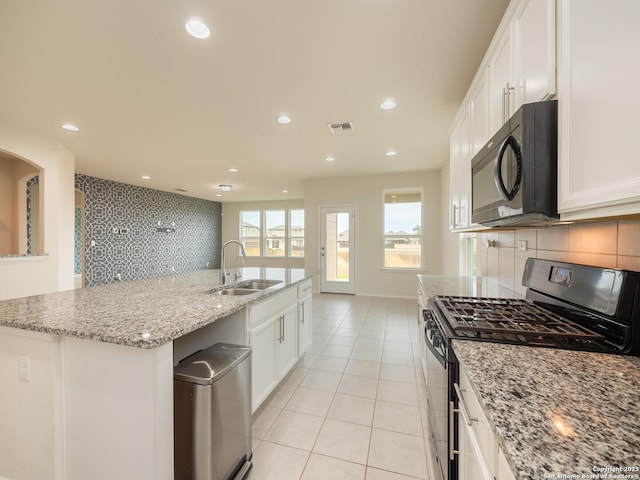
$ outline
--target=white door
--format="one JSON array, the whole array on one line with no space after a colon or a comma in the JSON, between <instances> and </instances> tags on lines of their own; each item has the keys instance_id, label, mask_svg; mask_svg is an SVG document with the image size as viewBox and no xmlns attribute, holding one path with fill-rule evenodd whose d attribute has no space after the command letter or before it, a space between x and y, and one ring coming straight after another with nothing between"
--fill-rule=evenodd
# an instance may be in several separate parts
<instances>
[{"instance_id":1,"label":"white door","mask_svg":"<svg viewBox=\"0 0 640 480\"><path fill-rule=\"evenodd\" d=\"M321 226L320 231L320 265L322 272L320 287L322 293L338 293L355 294L354 274L355 270L354 253L355 237L354 233L355 217L355 206L336 206L334 207L320 207Z\"/></svg>"}]
</instances>

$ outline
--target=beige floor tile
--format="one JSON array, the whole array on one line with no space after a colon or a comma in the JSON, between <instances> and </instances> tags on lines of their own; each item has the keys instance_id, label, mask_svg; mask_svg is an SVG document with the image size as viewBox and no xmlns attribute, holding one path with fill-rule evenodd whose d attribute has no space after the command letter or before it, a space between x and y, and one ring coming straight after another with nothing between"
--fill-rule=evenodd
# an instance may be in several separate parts
<instances>
[{"instance_id":1,"label":"beige floor tile","mask_svg":"<svg viewBox=\"0 0 640 480\"><path fill-rule=\"evenodd\" d=\"M280 415L272 425L264 439L266 441L304 450L310 451L315 443L318 434L323 423L324 418L301 413L283 410Z\"/></svg>"},{"instance_id":2,"label":"beige floor tile","mask_svg":"<svg viewBox=\"0 0 640 480\"><path fill-rule=\"evenodd\" d=\"M328 341L327 344L330 345L346 346L353 347L357 341L357 337L337 336L333 335Z\"/></svg>"},{"instance_id":3,"label":"beige floor tile","mask_svg":"<svg viewBox=\"0 0 640 480\"><path fill-rule=\"evenodd\" d=\"M392 364L406 366L414 368L414 362L413 353L409 348L409 351L400 352L386 351L388 350L383 351L382 358L382 363Z\"/></svg>"},{"instance_id":4,"label":"beige floor tile","mask_svg":"<svg viewBox=\"0 0 640 480\"><path fill-rule=\"evenodd\" d=\"M307 463L301 480L364 480L366 467L363 465L312 453Z\"/></svg>"},{"instance_id":5,"label":"beige floor tile","mask_svg":"<svg viewBox=\"0 0 640 480\"><path fill-rule=\"evenodd\" d=\"M378 385L377 396L377 400L394 403L398 403L418 406L419 404L417 385L413 384L380 380Z\"/></svg>"},{"instance_id":6,"label":"beige floor tile","mask_svg":"<svg viewBox=\"0 0 640 480\"><path fill-rule=\"evenodd\" d=\"M412 367L382 363L381 365L379 378L385 380L408 383L416 383L415 369Z\"/></svg>"},{"instance_id":7,"label":"beige floor tile","mask_svg":"<svg viewBox=\"0 0 640 480\"><path fill-rule=\"evenodd\" d=\"M411 477L383 470L378 469L371 467L367 467L366 475L365 479L368 480L415 480L416 477Z\"/></svg>"},{"instance_id":8,"label":"beige floor tile","mask_svg":"<svg viewBox=\"0 0 640 480\"><path fill-rule=\"evenodd\" d=\"M332 419L359 424L371 427L373 418L375 402L373 399L340 394L338 393L334 397L329 410L326 416Z\"/></svg>"},{"instance_id":9,"label":"beige floor tile","mask_svg":"<svg viewBox=\"0 0 640 480\"><path fill-rule=\"evenodd\" d=\"M394 342L399 342L410 343L411 340L410 335L408 331L402 333L391 331L387 331L386 335L385 336L385 341Z\"/></svg>"},{"instance_id":10,"label":"beige floor tile","mask_svg":"<svg viewBox=\"0 0 640 480\"><path fill-rule=\"evenodd\" d=\"M376 398L378 386L378 379L348 375L344 374L337 390L338 393L363 397L374 399Z\"/></svg>"},{"instance_id":11,"label":"beige floor tile","mask_svg":"<svg viewBox=\"0 0 640 480\"><path fill-rule=\"evenodd\" d=\"M267 404L272 407L282 409L287 403L297 388L297 386L286 383L281 383L277 388L271 396L267 401Z\"/></svg>"},{"instance_id":12,"label":"beige floor tile","mask_svg":"<svg viewBox=\"0 0 640 480\"><path fill-rule=\"evenodd\" d=\"M306 375L308 373L309 369L298 365L289 373L285 379L285 383L296 386L300 384L300 383Z\"/></svg>"},{"instance_id":13,"label":"beige floor tile","mask_svg":"<svg viewBox=\"0 0 640 480\"><path fill-rule=\"evenodd\" d=\"M328 356L345 358L349 358L350 355L353 349L353 346L341 345L330 344L328 343L323 350L322 353L323 356ZM350 339L353 337L340 337Z\"/></svg>"},{"instance_id":14,"label":"beige floor tile","mask_svg":"<svg viewBox=\"0 0 640 480\"><path fill-rule=\"evenodd\" d=\"M252 426L252 437L260 439L264 439L268 431L282 410L271 406L266 406L261 408L257 415L254 415Z\"/></svg>"},{"instance_id":15,"label":"beige floor tile","mask_svg":"<svg viewBox=\"0 0 640 480\"><path fill-rule=\"evenodd\" d=\"M411 343L407 342L394 342L396 341L385 340L383 346L383 351L400 352L410 352L412 349Z\"/></svg>"},{"instance_id":16,"label":"beige floor tile","mask_svg":"<svg viewBox=\"0 0 640 480\"><path fill-rule=\"evenodd\" d=\"M373 467L422 479L426 479L427 471L426 457L423 438L410 435L382 430L374 428L371 437L371 444L369 453L368 464Z\"/></svg>"},{"instance_id":17,"label":"beige floor tile","mask_svg":"<svg viewBox=\"0 0 640 480\"><path fill-rule=\"evenodd\" d=\"M343 373L345 369L348 362L348 354L347 357L331 356L323 354L319 356L312 368L312 370L319 370L339 373ZM350 350L350 347L345 347Z\"/></svg>"},{"instance_id":18,"label":"beige floor tile","mask_svg":"<svg viewBox=\"0 0 640 480\"><path fill-rule=\"evenodd\" d=\"M351 359L347 365L344 373L346 374L365 377L377 379L380 373L380 363L363 361L359 360Z\"/></svg>"},{"instance_id":19,"label":"beige floor tile","mask_svg":"<svg viewBox=\"0 0 640 480\"><path fill-rule=\"evenodd\" d=\"M298 480L303 472L310 452L262 441L254 453L253 460L253 466L246 480Z\"/></svg>"},{"instance_id":20,"label":"beige floor tile","mask_svg":"<svg viewBox=\"0 0 640 480\"><path fill-rule=\"evenodd\" d=\"M342 376L340 373L320 371L321 370L310 370L299 385L303 387L329 391L336 391L340 382Z\"/></svg>"},{"instance_id":21,"label":"beige floor tile","mask_svg":"<svg viewBox=\"0 0 640 480\"><path fill-rule=\"evenodd\" d=\"M313 354L308 352L304 354L303 355L298 364L298 366L300 366L306 368L311 368L319 356L318 354Z\"/></svg>"},{"instance_id":22,"label":"beige floor tile","mask_svg":"<svg viewBox=\"0 0 640 480\"><path fill-rule=\"evenodd\" d=\"M330 419L326 419L315 444L313 448L313 452L361 464L366 464L371 431L370 427L363 426L345 422Z\"/></svg>"},{"instance_id":23,"label":"beige floor tile","mask_svg":"<svg viewBox=\"0 0 640 480\"><path fill-rule=\"evenodd\" d=\"M355 347L360 347L378 349L382 349L384 345L384 340L380 339L376 339L358 338L356 344L355 342Z\"/></svg>"},{"instance_id":24,"label":"beige floor tile","mask_svg":"<svg viewBox=\"0 0 640 480\"><path fill-rule=\"evenodd\" d=\"M289 400L284 408L287 410L323 417L327 414L334 396L333 392L315 389L311 389L303 387L298 387Z\"/></svg>"},{"instance_id":25,"label":"beige floor tile","mask_svg":"<svg viewBox=\"0 0 640 480\"><path fill-rule=\"evenodd\" d=\"M382 358L382 349L355 346L353 350L350 358L363 361L380 362Z\"/></svg>"},{"instance_id":26,"label":"beige floor tile","mask_svg":"<svg viewBox=\"0 0 640 480\"><path fill-rule=\"evenodd\" d=\"M373 427L392 431L419 436L423 436L422 425L422 419L419 407L408 405L404 405L377 401L375 405L375 411L373 423Z\"/></svg>"}]
</instances>

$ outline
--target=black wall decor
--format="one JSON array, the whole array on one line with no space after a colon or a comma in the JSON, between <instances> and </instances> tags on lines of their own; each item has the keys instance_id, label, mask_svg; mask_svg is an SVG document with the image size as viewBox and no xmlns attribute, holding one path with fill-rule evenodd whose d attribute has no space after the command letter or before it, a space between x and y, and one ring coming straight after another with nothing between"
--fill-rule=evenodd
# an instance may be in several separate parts
<instances>
[{"instance_id":1,"label":"black wall decor","mask_svg":"<svg viewBox=\"0 0 640 480\"><path fill-rule=\"evenodd\" d=\"M187 272L207 268L220 268L221 228L221 203L101 179L80 174L75 175L75 188L85 193L85 285L90 286L121 280L127 280Z\"/></svg>"}]
</instances>

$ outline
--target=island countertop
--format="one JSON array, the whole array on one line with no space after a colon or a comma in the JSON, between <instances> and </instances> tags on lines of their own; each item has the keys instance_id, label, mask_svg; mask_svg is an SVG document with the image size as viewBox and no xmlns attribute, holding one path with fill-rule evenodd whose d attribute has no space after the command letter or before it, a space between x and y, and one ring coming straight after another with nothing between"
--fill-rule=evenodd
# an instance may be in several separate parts
<instances>
[{"instance_id":1,"label":"island countertop","mask_svg":"<svg viewBox=\"0 0 640 480\"><path fill-rule=\"evenodd\" d=\"M212 290L221 289L220 270L210 269L181 274L95 286L86 288L0 301L0 326L2 326L143 348L152 348L164 344L242 309L249 304L257 302L314 276L303 269L246 267L242 269L242 280L263 279L283 281L274 287L249 295L232 296L211 294Z\"/></svg>"}]
</instances>

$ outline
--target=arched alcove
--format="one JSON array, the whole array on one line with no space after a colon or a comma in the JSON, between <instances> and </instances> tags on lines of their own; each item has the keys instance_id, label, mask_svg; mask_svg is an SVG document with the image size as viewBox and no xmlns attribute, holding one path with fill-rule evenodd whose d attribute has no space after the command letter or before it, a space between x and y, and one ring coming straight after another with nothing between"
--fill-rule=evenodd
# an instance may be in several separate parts
<instances>
[{"instance_id":1,"label":"arched alcove","mask_svg":"<svg viewBox=\"0 0 640 480\"><path fill-rule=\"evenodd\" d=\"M43 230L42 184L44 179L43 170L36 164L0 150L0 256L31 255L36 255L44 253Z\"/></svg>"}]
</instances>

